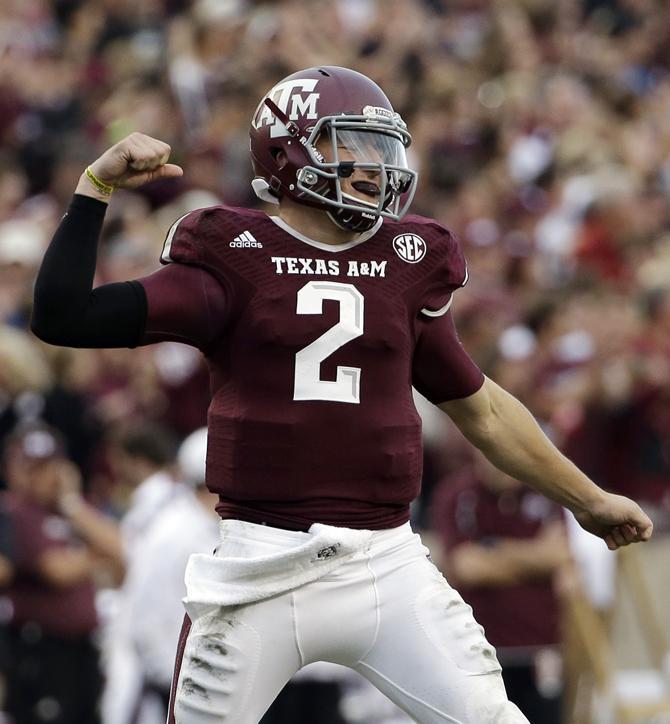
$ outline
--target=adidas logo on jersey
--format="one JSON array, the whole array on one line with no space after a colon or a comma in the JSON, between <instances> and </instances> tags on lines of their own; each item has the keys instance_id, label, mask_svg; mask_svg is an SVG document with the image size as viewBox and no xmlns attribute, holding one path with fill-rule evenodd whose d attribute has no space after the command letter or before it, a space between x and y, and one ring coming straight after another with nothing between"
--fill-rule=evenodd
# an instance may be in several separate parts
<instances>
[{"instance_id":1,"label":"adidas logo on jersey","mask_svg":"<svg viewBox=\"0 0 670 724\"><path fill-rule=\"evenodd\" d=\"M263 244L255 239L253 235L248 231L244 231L243 233L236 237L229 244L230 247L239 248L263 248Z\"/></svg>"}]
</instances>

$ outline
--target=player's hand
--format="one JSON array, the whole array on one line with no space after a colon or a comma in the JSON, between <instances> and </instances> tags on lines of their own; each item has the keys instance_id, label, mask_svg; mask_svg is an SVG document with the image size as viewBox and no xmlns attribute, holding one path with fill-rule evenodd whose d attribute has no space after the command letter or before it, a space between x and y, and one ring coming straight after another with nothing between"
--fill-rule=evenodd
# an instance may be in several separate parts
<instances>
[{"instance_id":1,"label":"player's hand","mask_svg":"<svg viewBox=\"0 0 670 724\"><path fill-rule=\"evenodd\" d=\"M167 143L141 133L135 132L124 138L106 151L90 165L90 169L99 180L108 185L117 188L135 188L150 181L181 176L184 171L177 165L167 163L172 149Z\"/></svg>"},{"instance_id":2,"label":"player's hand","mask_svg":"<svg viewBox=\"0 0 670 724\"><path fill-rule=\"evenodd\" d=\"M653 528L652 522L637 503L623 496L608 493L605 493L592 505L591 509L574 513L576 520L587 531L604 539L609 549L613 550L631 543L649 540L652 534Z\"/></svg>"}]
</instances>

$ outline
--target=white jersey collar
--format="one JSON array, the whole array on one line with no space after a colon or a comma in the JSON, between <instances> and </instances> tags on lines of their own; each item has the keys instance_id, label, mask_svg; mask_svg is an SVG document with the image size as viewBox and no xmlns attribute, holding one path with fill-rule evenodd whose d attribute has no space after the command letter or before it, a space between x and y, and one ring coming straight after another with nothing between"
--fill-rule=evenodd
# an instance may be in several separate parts
<instances>
[{"instance_id":1,"label":"white jersey collar","mask_svg":"<svg viewBox=\"0 0 670 724\"><path fill-rule=\"evenodd\" d=\"M274 223L292 236L300 241L324 251L337 252L345 251L361 244L368 240L377 233L383 223L383 219L379 218L373 227L367 231L362 233L357 239L341 244L328 244L315 240L300 233L278 216L268 216Z\"/></svg>"}]
</instances>

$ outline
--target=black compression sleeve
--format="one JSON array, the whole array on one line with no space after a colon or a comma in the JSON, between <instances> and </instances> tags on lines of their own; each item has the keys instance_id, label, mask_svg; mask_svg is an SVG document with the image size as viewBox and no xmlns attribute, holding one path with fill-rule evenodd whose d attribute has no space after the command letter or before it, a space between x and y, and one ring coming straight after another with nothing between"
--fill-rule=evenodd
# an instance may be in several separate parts
<instances>
[{"instance_id":1,"label":"black compression sleeve","mask_svg":"<svg viewBox=\"0 0 670 724\"><path fill-rule=\"evenodd\" d=\"M42 262L35 285L33 315L30 329L41 339L52 344L74 347L134 347L139 343L145 327L147 311L146 296L142 285L135 281L109 284L92 289L97 257L97 246L107 204L84 195L75 195L53 238Z\"/></svg>"}]
</instances>

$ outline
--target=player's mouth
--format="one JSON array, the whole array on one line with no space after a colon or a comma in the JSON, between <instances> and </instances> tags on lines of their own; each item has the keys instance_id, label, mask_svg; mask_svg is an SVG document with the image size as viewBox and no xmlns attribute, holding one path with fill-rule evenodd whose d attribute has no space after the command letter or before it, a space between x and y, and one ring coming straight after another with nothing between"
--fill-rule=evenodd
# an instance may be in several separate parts
<instances>
[{"instance_id":1,"label":"player's mouth","mask_svg":"<svg viewBox=\"0 0 670 724\"><path fill-rule=\"evenodd\" d=\"M366 181L353 181L352 186L356 191L372 198L378 197L380 193L380 187L376 184L372 182Z\"/></svg>"}]
</instances>

